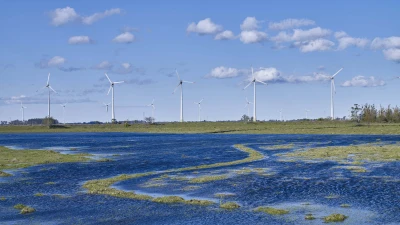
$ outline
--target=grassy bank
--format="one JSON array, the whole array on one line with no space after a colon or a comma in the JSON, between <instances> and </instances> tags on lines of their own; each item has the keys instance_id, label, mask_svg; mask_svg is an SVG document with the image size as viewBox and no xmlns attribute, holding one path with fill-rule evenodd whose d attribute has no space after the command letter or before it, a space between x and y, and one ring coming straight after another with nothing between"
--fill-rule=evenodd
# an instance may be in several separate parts
<instances>
[{"instance_id":1,"label":"grassy bank","mask_svg":"<svg viewBox=\"0 0 400 225\"><path fill-rule=\"evenodd\" d=\"M79 154L69 155L61 154L57 152L50 150L12 150L8 148L4 147L0 147L0 149L0 177L2 173L5 177L7 174L1 171L1 170L10 169L26 168L27 167L42 164L57 163L68 162L82 162L90 160L86 156L86 154Z\"/></svg>"},{"instance_id":2,"label":"grassy bank","mask_svg":"<svg viewBox=\"0 0 400 225\"><path fill-rule=\"evenodd\" d=\"M44 132L134 132L157 133L238 133L261 134L400 134L400 124L390 123L384 123L362 124L358 125L353 122L333 121L297 121L295 122L260 122L254 123L232 122L196 122L174 123L163 123L150 125L148 124L137 124L126 127L122 124L83 125L74 125L63 127L50 129L45 126L0 126L0 133L21 133Z\"/></svg>"}]
</instances>

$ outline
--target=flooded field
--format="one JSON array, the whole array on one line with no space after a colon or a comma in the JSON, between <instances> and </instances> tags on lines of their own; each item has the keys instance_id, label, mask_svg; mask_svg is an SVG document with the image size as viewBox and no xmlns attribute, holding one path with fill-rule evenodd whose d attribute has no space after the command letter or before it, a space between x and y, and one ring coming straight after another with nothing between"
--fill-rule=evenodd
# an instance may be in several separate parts
<instances>
[{"instance_id":1,"label":"flooded field","mask_svg":"<svg viewBox=\"0 0 400 225\"><path fill-rule=\"evenodd\" d=\"M314 135L170 134L98 133L54 133L50 134L0 134L0 144L16 151L27 149L53 150L65 154L88 153L91 160L87 162L44 164L22 169L2 170L12 176L0 177L0 224L279 224L322 224L332 213L344 216L342 224L400 224L400 161L358 160L356 154L348 154L348 158L336 160L327 154L327 158L296 158L291 154L313 148L370 144L379 146L386 145L398 145L399 136L369 135ZM35 212L23 213L13 207L19 203L33 208Z\"/></svg>"}]
</instances>

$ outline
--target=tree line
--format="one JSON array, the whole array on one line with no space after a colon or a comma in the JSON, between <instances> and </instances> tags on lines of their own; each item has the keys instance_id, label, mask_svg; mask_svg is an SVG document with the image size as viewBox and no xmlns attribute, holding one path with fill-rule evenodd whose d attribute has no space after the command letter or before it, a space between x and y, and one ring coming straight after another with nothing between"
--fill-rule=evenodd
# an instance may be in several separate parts
<instances>
[{"instance_id":1,"label":"tree line","mask_svg":"<svg viewBox=\"0 0 400 225\"><path fill-rule=\"evenodd\" d=\"M397 106L393 107L389 105L389 106L385 107L381 106L377 107L373 104L366 104L362 106L358 105L359 104L354 104L354 105L351 109L351 119L359 122L374 123L372 122L388 123L396 123L400 122L400 108Z\"/></svg>"}]
</instances>

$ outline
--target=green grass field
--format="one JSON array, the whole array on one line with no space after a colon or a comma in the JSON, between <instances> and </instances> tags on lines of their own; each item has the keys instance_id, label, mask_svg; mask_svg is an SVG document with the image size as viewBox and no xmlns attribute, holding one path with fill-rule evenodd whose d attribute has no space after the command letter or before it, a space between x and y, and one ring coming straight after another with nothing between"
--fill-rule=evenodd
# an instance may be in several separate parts
<instances>
[{"instance_id":1,"label":"green grass field","mask_svg":"<svg viewBox=\"0 0 400 225\"><path fill-rule=\"evenodd\" d=\"M45 126L0 126L0 133L21 133L44 132L134 132L157 133L216 133L267 134L400 134L400 124L390 123L386 123L358 124L353 122L331 121L299 121L295 122L260 122L254 123L232 122L196 122L174 123L162 123L150 125L148 124L137 124L126 127L122 124L85 125L74 125L63 127L50 129Z\"/></svg>"}]
</instances>

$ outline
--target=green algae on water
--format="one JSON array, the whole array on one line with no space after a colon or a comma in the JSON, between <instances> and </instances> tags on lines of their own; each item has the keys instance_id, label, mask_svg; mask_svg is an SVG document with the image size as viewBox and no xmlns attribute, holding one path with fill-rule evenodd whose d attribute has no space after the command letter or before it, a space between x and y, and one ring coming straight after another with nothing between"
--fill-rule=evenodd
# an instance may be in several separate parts
<instances>
[{"instance_id":1,"label":"green algae on water","mask_svg":"<svg viewBox=\"0 0 400 225\"><path fill-rule=\"evenodd\" d=\"M240 208L240 205L234 202L225 202L227 203L220 204L220 208L231 210Z\"/></svg>"},{"instance_id":2,"label":"green algae on water","mask_svg":"<svg viewBox=\"0 0 400 225\"><path fill-rule=\"evenodd\" d=\"M253 210L256 212L262 212L272 215L281 215L288 214L289 212L288 210L280 209L269 207L260 206Z\"/></svg>"},{"instance_id":3,"label":"green algae on water","mask_svg":"<svg viewBox=\"0 0 400 225\"><path fill-rule=\"evenodd\" d=\"M323 221L327 223L332 222L341 222L348 218L348 217L342 214L332 214L323 218L325 220Z\"/></svg>"}]
</instances>

